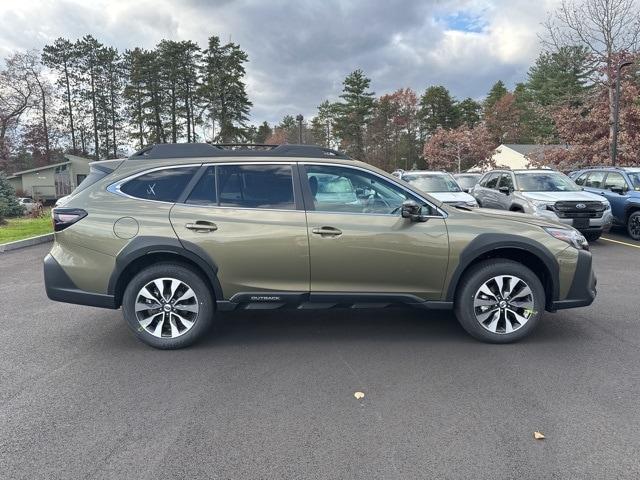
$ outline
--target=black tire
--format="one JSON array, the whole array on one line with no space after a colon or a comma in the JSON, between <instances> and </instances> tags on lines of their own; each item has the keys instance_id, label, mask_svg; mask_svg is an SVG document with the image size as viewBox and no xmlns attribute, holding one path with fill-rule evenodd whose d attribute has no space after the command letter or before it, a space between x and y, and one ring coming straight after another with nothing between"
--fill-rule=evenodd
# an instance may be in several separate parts
<instances>
[{"instance_id":1,"label":"black tire","mask_svg":"<svg viewBox=\"0 0 640 480\"><path fill-rule=\"evenodd\" d=\"M594 242L598 240L601 236L603 232L586 232L583 234L587 241L590 242Z\"/></svg>"},{"instance_id":2,"label":"black tire","mask_svg":"<svg viewBox=\"0 0 640 480\"><path fill-rule=\"evenodd\" d=\"M471 335L477 339L489 343L510 343L521 339L529 335L538 325L545 307L545 293L542 283L536 274L522 264L508 259L489 259L479 263L466 272L458 287L455 304L455 314L462 327ZM530 315L526 322L509 333L495 333L482 326L481 322L476 317L474 301L477 292L485 283L495 277L501 275L515 276L524 281L528 286L532 293L533 309L526 313ZM504 324L506 320L502 319L500 321Z\"/></svg>"},{"instance_id":3,"label":"black tire","mask_svg":"<svg viewBox=\"0 0 640 480\"><path fill-rule=\"evenodd\" d=\"M212 323L214 312L214 299L209 285L201 276L185 265L177 263L160 263L144 269L134 276L125 289L122 303L123 315L129 327L139 340L155 348L162 349L177 349L189 346L199 340L207 331ZM174 332L169 319L166 327L161 327L161 337L155 336L140 323L135 308L138 295L141 290L151 282L161 278L169 278L178 280L193 291L197 300L192 300L193 305L197 305L198 311L189 318L194 321L188 329L185 324L179 323L184 328L184 332L174 337L164 336L163 331ZM164 284L170 287L170 282ZM161 320L165 320L164 314Z\"/></svg>"},{"instance_id":4,"label":"black tire","mask_svg":"<svg viewBox=\"0 0 640 480\"><path fill-rule=\"evenodd\" d=\"M640 211L635 211L630 214L627 221L627 230L630 237L635 240L640 240Z\"/></svg>"}]
</instances>

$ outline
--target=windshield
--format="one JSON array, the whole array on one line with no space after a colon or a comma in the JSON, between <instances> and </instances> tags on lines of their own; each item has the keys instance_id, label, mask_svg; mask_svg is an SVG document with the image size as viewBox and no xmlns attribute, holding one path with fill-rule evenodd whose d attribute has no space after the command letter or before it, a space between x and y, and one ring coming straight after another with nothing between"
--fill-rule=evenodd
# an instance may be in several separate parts
<instances>
[{"instance_id":1,"label":"windshield","mask_svg":"<svg viewBox=\"0 0 640 480\"><path fill-rule=\"evenodd\" d=\"M426 192L460 192L461 190L455 180L449 174L406 174L401 178L405 181L417 188Z\"/></svg>"},{"instance_id":2,"label":"windshield","mask_svg":"<svg viewBox=\"0 0 640 480\"><path fill-rule=\"evenodd\" d=\"M634 189L636 190L640 190L640 172L629 172L628 174L629 178L631 181Z\"/></svg>"},{"instance_id":3,"label":"windshield","mask_svg":"<svg viewBox=\"0 0 640 480\"><path fill-rule=\"evenodd\" d=\"M473 187L480 179L480 175L459 175L454 177L461 188L465 189L469 189Z\"/></svg>"},{"instance_id":4,"label":"windshield","mask_svg":"<svg viewBox=\"0 0 640 480\"><path fill-rule=\"evenodd\" d=\"M551 192L574 191L582 190L572 180L563 174L556 172L516 172L516 178L519 190L526 192Z\"/></svg>"}]
</instances>

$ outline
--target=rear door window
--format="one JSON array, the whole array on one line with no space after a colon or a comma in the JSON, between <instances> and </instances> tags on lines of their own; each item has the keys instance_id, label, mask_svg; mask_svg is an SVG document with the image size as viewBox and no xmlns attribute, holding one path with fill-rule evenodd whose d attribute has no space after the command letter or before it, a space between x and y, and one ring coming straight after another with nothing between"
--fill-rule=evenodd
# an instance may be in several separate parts
<instances>
[{"instance_id":1,"label":"rear door window","mask_svg":"<svg viewBox=\"0 0 640 480\"><path fill-rule=\"evenodd\" d=\"M616 187L620 188L625 189L627 188L627 184L623 176L619 173L614 172L610 172L607 176L604 185L604 189L610 190Z\"/></svg>"},{"instance_id":2,"label":"rear door window","mask_svg":"<svg viewBox=\"0 0 640 480\"><path fill-rule=\"evenodd\" d=\"M127 182L120 187L120 191L130 196L147 200L151 200L169 202L175 202L184 190L187 184L199 167L181 167L179 168L168 168L147 173L132 179Z\"/></svg>"},{"instance_id":3,"label":"rear door window","mask_svg":"<svg viewBox=\"0 0 640 480\"><path fill-rule=\"evenodd\" d=\"M225 165L217 167L217 201L220 206L247 208L262 208L295 210L292 169L291 165Z\"/></svg>"}]
</instances>

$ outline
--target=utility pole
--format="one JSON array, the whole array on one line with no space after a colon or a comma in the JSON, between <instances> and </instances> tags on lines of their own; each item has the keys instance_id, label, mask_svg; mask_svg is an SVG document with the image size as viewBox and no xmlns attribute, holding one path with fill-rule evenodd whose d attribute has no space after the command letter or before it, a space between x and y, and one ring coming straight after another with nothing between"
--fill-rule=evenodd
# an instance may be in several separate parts
<instances>
[{"instance_id":1,"label":"utility pole","mask_svg":"<svg viewBox=\"0 0 640 480\"><path fill-rule=\"evenodd\" d=\"M614 114L613 135L611 149L611 158L612 166L616 166L619 122L619 111L620 95L621 73L621 69L626 66L630 65L634 62L629 61L618 63L616 70L616 83L614 103Z\"/></svg>"},{"instance_id":2,"label":"utility pole","mask_svg":"<svg viewBox=\"0 0 640 480\"><path fill-rule=\"evenodd\" d=\"M302 126L303 118L302 114L298 114L296 117L296 119L298 122L298 143L301 144L303 143L302 138Z\"/></svg>"}]
</instances>

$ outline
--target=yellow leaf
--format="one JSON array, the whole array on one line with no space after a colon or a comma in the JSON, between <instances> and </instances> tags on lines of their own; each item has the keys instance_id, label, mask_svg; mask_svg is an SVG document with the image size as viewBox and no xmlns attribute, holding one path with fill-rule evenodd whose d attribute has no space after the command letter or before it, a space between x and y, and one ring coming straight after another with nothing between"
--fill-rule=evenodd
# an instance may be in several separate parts
<instances>
[{"instance_id":1,"label":"yellow leaf","mask_svg":"<svg viewBox=\"0 0 640 480\"><path fill-rule=\"evenodd\" d=\"M363 398L365 396L363 392L358 391L354 393L354 397L359 400Z\"/></svg>"},{"instance_id":2,"label":"yellow leaf","mask_svg":"<svg viewBox=\"0 0 640 480\"><path fill-rule=\"evenodd\" d=\"M541 440L545 439L545 435L541 432L537 431L535 431L533 435L535 440Z\"/></svg>"}]
</instances>

